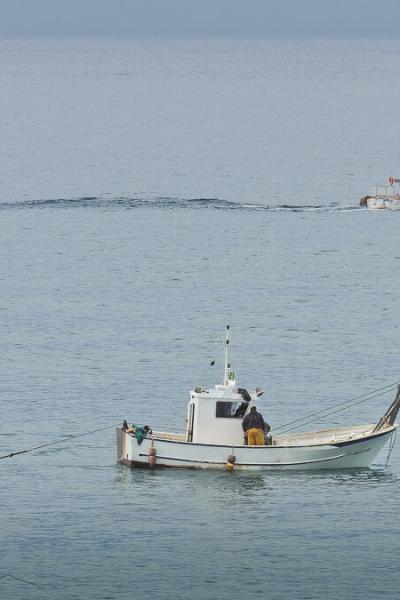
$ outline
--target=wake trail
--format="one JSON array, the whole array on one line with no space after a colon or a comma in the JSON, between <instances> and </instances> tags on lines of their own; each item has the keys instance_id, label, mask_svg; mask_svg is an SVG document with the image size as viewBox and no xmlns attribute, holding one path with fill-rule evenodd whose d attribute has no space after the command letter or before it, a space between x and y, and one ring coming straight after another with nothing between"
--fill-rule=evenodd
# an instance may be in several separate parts
<instances>
[{"instance_id":1,"label":"wake trail","mask_svg":"<svg viewBox=\"0 0 400 600\"><path fill-rule=\"evenodd\" d=\"M340 206L334 203L328 205L308 204L303 205L281 204L259 204L248 202L238 202L215 198L205 198L143 197L116 197L84 196L76 198L61 198L41 199L11 202L0 202L0 210L53 209L68 209L75 208L86 209L90 208L105 209L159 209L168 210L181 209L202 210L206 209L221 210L230 210L252 212L292 212L296 213L309 212L340 212L360 210L359 206Z\"/></svg>"}]
</instances>

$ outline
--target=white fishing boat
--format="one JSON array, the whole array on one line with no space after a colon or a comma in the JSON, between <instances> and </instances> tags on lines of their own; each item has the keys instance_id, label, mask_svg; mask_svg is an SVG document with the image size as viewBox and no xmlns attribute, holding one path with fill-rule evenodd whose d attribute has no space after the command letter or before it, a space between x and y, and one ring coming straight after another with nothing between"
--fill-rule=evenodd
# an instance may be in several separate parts
<instances>
[{"instance_id":1,"label":"white fishing boat","mask_svg":"<svg viewBox=\"0 0 400 600\"><path fill-rule=\"evenodd\" d=\"M379 210L383 209L396 210L400 210L400 178L389 177L388 181L388 185L375 185L368 188L366 195L360 199L359 206L366 207L371 210Z\"/></svg>"},{"instance_id":2,"label":"white fishing boat","mask_svg":"<svg viewBox=\"0 0 400 600\"><path fill-rule=\"evenodd\" d=\"M237 386L235 376L229 364L229 327L227 325L225 343L225 361L223 382L209 389L197 387L190 392L187 410L186 429L184 433L178 433L153 430L149 427L128 426L127 420L117 428L117 457L119 463L132 467L177 467L238 470L293 469L339 469L368 467L390 439L390 452L394 442L393 435L397 427L395 421L400 405L400 385L395 398L383 416L375 423L352 425L307 432L296 432L288 431L295 421L287 424L286 431L276 435L273 428L266 438L266 445L250 446L245 444L242 427L243 416L249 412L262 395L262 389L247 390ZM326 409L313 414L321 416Z\"/></svg>"}]
</instances>

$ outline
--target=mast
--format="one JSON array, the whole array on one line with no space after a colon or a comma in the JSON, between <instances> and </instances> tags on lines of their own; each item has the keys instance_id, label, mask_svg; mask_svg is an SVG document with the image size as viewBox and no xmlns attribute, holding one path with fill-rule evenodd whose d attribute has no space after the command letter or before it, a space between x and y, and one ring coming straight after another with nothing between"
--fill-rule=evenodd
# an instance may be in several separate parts
<instances>
[{"instance_id":1,"label":"mast","mask_svg":"<svg viewBox=\"0 0 400 600\"><path fill-rule=\"evenodd\" d=\"M225 343L224 341L225 349L225 353L224 374L224 378L223 385L226 386L228 385L228 369L230 368L229 359L229 333L230 327L228 324L226 327Z\"/></svg>"}]
</instances>

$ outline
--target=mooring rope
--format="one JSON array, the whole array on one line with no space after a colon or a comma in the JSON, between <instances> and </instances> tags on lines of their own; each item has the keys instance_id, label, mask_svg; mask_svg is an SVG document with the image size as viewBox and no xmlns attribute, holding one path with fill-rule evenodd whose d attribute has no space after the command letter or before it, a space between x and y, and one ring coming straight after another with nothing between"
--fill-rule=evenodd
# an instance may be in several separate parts
<instances>
[{"instance_id":1,"label":"mooring rope","mask_svg":"<svg viewBox=\"0 0 400 600\"><path fill-rule=\"evenodd\" d=\"M396 431L395 429L391 436L389 446L386 462L384 468L386 469L389 463L390 457L394 447L397 433L397 429Z\"/></svg>"},{"instance_id":2,"label":"mooring rope","mask_svg":"<svg viewBox=\"0 0 400 600\"><path fill-rule=\"evenodd\" d=\"M362 394L347 401L316 411L305 416L274 428L274 435L277 431L281 435L293 430L300 425L303 426L314 421L317 417L322 418L333 415L365 402L383 395L400 384L400 380L372 391ZM48 447L63 443L100 432L117 427L123 423L119 422L115 424L73 435L57 440L55 440L26 449L14 451L4 455L0 456L0 460L13 457L19 455L28 453Z\"/></svg>"},{"instance_id":3,"label":"mooring rope","mask_svg":"<svg viewBox=\"0 0 400 600\"><path fill-rule=\"evenodd\" d=\"M2 459L11 458L18 455L28 453L47 447L73 440L109 429L114 428L122 424L120 421L119 423L112 425L81 433L82 434L71 435L62 439L57 440L49 442L27 449L15 451L5 455L0 456L0 460Z\"/></svg>"},{"instance_id":4,"label":"mooring rope","mask_svg":"<svg viewBox=\"0 0 400 600\"><path fill-rule=\"evenodd\" d=\"M321 418L333 415L370 400L381 396L390 391L400 384L400 380L372 391L367 392L351 399L320 410L309 414L305 416L274 428L274 434L279 431L282 434L291 431L300 425L302 426L313 422L317 417Z\"/></svg>"}]
</instances>

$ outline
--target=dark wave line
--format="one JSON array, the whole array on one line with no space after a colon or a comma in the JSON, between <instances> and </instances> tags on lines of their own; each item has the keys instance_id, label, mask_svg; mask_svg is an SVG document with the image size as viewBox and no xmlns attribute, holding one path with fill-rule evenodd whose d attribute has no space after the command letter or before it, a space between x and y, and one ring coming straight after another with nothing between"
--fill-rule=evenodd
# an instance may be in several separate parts
<instances>
[{"instance_id":1,"label":"dark wave line","mask_svg":"<svg viewBox=\"0 0 400 600\"><path fill-rule=\"evenodd\" d=\"M45 199L10 202L0 202L0 210L42 209L49 208L67 209L72 208L91 208L112 209L117 208L128 209L139 208L162 209L182 209L186 208L193 209L238 210L247 211L265 211L310 212L314 211L329 212L360 210L358 206L343 207L336 204L324 205L293 205L289 204L271 205L237 202L215 198L190 198L158 197L154 198L134 197L120 197L112 198L93 196L86 196L77 198L69 198Z\"/></svg>"}]
</instances>

